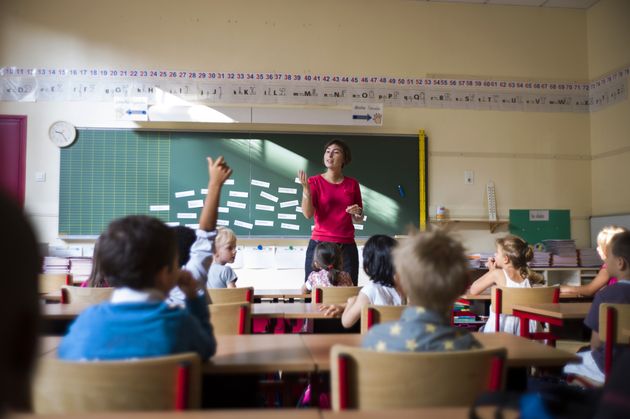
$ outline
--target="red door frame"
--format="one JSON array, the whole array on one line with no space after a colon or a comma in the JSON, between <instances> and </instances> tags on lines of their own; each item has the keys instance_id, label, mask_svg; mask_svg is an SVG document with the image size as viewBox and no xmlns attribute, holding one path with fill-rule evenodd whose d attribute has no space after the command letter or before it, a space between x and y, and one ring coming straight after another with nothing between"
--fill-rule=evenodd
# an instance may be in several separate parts
<instances>
[{"instance_id":1,"label":"red door frame","mask_svg":"<svg viewBox=\"0 0 630 419\"><path fill-rule=\"evenodd\" d=\"M20 206L23 207L25 199L25 185L26 151L26 144L27 138L26 134L27 126L27 115L8 115L0 114L0 119L5 120L18 120L20 132L18 141L19 141L18 147L19 151L18 172L18 201Z\"/></svg>"}]
</instances>

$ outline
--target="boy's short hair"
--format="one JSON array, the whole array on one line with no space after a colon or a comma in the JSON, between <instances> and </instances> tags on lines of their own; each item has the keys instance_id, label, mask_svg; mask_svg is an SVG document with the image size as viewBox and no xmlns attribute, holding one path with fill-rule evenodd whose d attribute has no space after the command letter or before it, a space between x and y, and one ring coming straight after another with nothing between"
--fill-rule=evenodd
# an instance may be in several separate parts
<instances>
[{"instance_id":1,"label":"boy's short hair","mask_svg":"<svg viewBox=\"0 0 630 419\"><path fill-rule=\"evenodd\" d=\"M401 284L411 304L416 305L442 313L449 311L456 298L464 293L468 285L468 267L463 245L442 230L429 233L416 233L401 242L393 251L395 268L400 278Z\"/></svg>"},{"instance_id":2,"label":"boy's short hair","mask_svg":"<svg viewBox=\"0 0 630 419\"><path fill-rule=\"evenodd\" d=\"M237 239L236 235L231 229L224 227L218 227L217 230L217 234L215 238L215 246L219 246L223 245L227 243L236 243Z\"/></svg>"},{"instance_id":3,"label":"boy's short hair","mask_svg":"<svg viewBox=\"0 0 630 419\"><path fill-rule=\"evenodd\" d=\"M112 221L102 235L99 248L100 266L107 281L112 287L127 287L138 290L154 287L154 280L159 271L166 266L170 269L175 262L177 252L174 231L156 218L142 215L133 215Z\"/></svg>"},{"instance_id":4,"label":"boy's short hair","mask_svg":"<svg viewBox=\"0 0 630 419\"><path fill-rule=\"evenodd\" d=\"M185 226L176 226L172 227L175 234L177 244L178 256L178 267L182 267L189 261L190 257L190 250L192 246L196 240L196 235L195 230Z\"/></svg>"},{"instance_id":5,"label":"boy's short hair","mask_svg":"<svg viewBox=\"0 0 630 419\"><path fill-rule=\"evenodd\" d=\"M609 247L612 252L612 255L616 257L622 257L625 261L626 265L630 266L630 231L623 231L625 232L618 233L613 236L610 242Z\"/></svg>"},{"instance_id":6,"label":"boy's short hair","mask_svg":"<svg viewBox=\"0 0 630 419\"><path fill-rule=\"evenodd\" d=\"M609 225L604 227L603 227L597 236L597 244L605 250L608 245L616 234L621 233L628 230L623 227L615 225Z\"/></svg>"},{"instance_id":7,"label":"boy's short hair","mask_svg":"<svg viewBox=\"0 0 630 419\"><path fill-rule=\"evenodd\" d=\"M38 290L38 274L41 270L42 262L38 249L36 237L32 228L18 205L0 192L0 217L5 223L3 230L5 236L0 243L0 254L5 262L2 270L3 276L0 286L0 291L4 298L0 308L0 335L6 342L0 346L0 417L8 410L30 410L30 381L37 355L37 341L40 313Z\"/></svg>"}]
</instances>

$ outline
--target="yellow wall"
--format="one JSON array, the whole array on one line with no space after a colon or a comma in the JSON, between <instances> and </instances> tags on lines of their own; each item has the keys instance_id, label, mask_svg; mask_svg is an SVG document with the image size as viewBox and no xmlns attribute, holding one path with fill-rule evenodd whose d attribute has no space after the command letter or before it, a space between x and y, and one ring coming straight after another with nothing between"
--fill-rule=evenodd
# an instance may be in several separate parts
<instances>
[{"instance_id":1,"label":"yellow wall","mask_svg":"<svg viewBox=\"0 0 630 419\"><path fill-rule=\"evenodd\" d=\"M408 76L455 75L566 80L584 80L617 67L616 54L595 66L593 50L605 48L607 15L625 7L622 1L601 1L591 13L581 10L374 0L318 1L274 0L268 1L244 0L214 1L116 0L100 3L71 0L44 2L33 0L3 0L0 4L0 65L117 68L157 68L193 70L298 72ZM599 176L591 176L590 148L596 154L599 150L591 140L600 115L589 114L386 108L382 133L414 134L424 127L430 137L430 213L434 215L436 204L448 207L453 217L480 217L486 213L484 193L487 180L496 183L499 218L506 219L510 208L569 208L573 214L572 232L581 247L589 243L588 221L594 196L601 194ZM54 239L57 229L59 153L45 136L52 121L66 119L78 126L134 126L113 121L113 105L104 103L4 103L0 103L0 113L28 114L27 210L31 213L45 242ZM617 143L601 145L604 152L627 140L629 118L620 119L618 108L628 109L628 101L600 112L608 117L600 125L616 132ZM259 126L238 126L162 124L155 127L210 129L323 130L360 131L366 128ZM494 237L479 224L459 230L470 250L492 250ZM464 170L475 171L475 185L464 185ZM34 183L34 171L47 171L47 183ZM604 191L606 206L612 206L616 196ZM630 208L627 199L618 206Z\"/></svg>"},{"instance_id":2,"label":"yellow wall","mask_svg":"<svg viewBox=\"0 0 630 419\"><path fill-rule=\"evenodd\" d=\"M592 172L592 207L593 215L630 213L630 196L628 182L628 168L630 168L630 101L626 100L621 103L591 114L591 126L590 130L591 150L593 157L591 168ZM630 63L630 2L626 0L608 0L599 2L588 11L587 18L588 61L589 78L596 78L615 68L619 68Z\"/></svg>"}]
</instances>

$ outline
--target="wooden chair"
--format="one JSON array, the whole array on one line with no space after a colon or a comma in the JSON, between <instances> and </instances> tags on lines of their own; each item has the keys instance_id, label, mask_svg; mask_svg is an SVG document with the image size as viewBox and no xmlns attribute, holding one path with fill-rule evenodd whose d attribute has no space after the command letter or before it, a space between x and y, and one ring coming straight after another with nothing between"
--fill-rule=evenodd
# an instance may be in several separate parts
<instances>
[{"instance_id":1,"label":"wooden chair","mask_svg":"<svg viewBox=\"0 0 630 419\"><path fill-rule=\"evenodd\" d=\"M239 335L251 333L251 307L250 303L241 303L213 304L209 304L210 318L213 329L215 335Z\"/></svg>"},{"instance_id":2,"label":"wooden chair","mask_svg":"<svg viewBox=\"0 0 630 419\"><path fill-rule=\"evenodd\" d=\"M212 304L241 303L245 302L250 303L253 301L254 287L246 287L242 288L207 288Z\"/></svg>"},{"instance_id":3,"label":"wooden chair","mask_svg":"<svg viewBox=\"0 0 630 419\"><path fill-rule=\"evenodd\" d=\"M72 275L68 274L54 274L48 273L46 274L40 274L38 279L39 283L39 294L46 294L59 291L65 285L73 286Z\"/></svg>"},{"instance_id":4,"label":"wooden chair","mask_svg":"<svg viewBox=\"0 0 630 419\"><path fill-rule=\"evenodd\" d=\"M315 303L332 304L342 304L346 303L348 298L358 295L358 294L362 287L357 286L355 287L344 287L341 286L337 287L318 287L314 288Z\"/></svg>"},{"instance_id":5,"label":"wooden chair","mask_svg":"<svg viewBox=\"0 0 630 419\"><path fill-rule=\"evenodd\" d=\"M361 333L366 333L375 324L386 322L399 320L403 311L407 307L405 306L368 305L361 308Z\"/></svg>"},{"instance_id":6,"label":"wooden chair","mask_svg":"<svg viewBox=\"0 0 630 419\"><path fill-rule=\"evenodd\" d=\"M628 345L628 337L623 334L622 330L630 328L630 304L618 304L602 303L599 308L599 337L604 343L604 373L607 380L612 368L614 359L613 354L614 345L619 344Z\"/></svg>"},{"instance_id":7,"label":"wooden chair","mask_svg":"<svg viewBox=\"0 0 630 419\"><path fill-rule=\"evenodd\" d=\"M63 286L61 289L61 303L69 304L74 303L87 304L91 305L100 303L101 302L109 300L114 290L114 287L104 287L98 288L90 287L68 286Z\"/></svg>"},{"instance_id":8,"label":"wooden chair","mask_svg":"<svg viewBox=\"0 0 630 419\"><path fill-rule=\"evenodd\" d=\"M518 305L549 303L559 303L559 286L552 287L517 288L505 287L494 287L491 296L491 300L492 308L496 314L495 319L495 332L500 330L500 314L513 315L513 306ZM549 332L530 333L529 328L529 321L520 320L520 335L532 339L539 340L546 339L550 344L555 345L556 338Z\"/></svg>"},{"instance_id":9,"label":"wooden chair","mask_svg":"<svg viewBox=\"0 0 630 419\"><path fill-rule=\"evenodd\" d=\"M184 353L169 356L149 358L137 360L73 362L50 358L41 358L33 385L33 400L35 413L40 414L80 412L169 410L199 409L201 398L201 365L199 356L195 353Z\"/></svg>"},{"instance_id":10,"label":"wooden chair","mask_svg":"<svg viewBox=\"0 0 630 419\"><path fill-rule=\"evenodd\" d=\"M355 409L366 410L383 410L391 408L407 408L431 406L471 406L477 397L485 391L494 391L502 389L505 366L506 348L501 348L446 352L378 352L360 348L336 345L331 350L331 384L333 410Z\"/></svg>"}]
</instances>

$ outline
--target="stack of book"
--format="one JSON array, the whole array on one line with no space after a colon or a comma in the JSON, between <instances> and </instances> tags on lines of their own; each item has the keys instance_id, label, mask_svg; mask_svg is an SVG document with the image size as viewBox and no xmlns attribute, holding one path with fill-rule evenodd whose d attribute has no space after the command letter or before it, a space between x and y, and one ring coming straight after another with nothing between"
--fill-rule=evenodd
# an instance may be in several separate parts
<instances>
[{"instance_id":1,"label":"stack of book","mask_svg":"<svg viewBox=\"0 0 630 419\"><path fill-rule=\"evenodd\" d=\"M532 260L530 261L529 265L533 268L542 267L546 267L550 266L551 260L551 254L550 252L540 251L534 251L534 255Z\"/></svg>"},{"instance_id":2,"label":"stack of book","mask_svg":"<svg viewBox=\"0 0 630 419\"><path fill-rule=\"evenodd\" d=\"M603 262L600 258L598 253L597 253L596 249L590 248L585 249L581 249L577 252L579 252L579 266L586 267L597 267L603 264Z\"/></svg>"},{"instance_id":3,"label":"stack of book","mask_svg":"<svg viewBox=\"0 0 630 419\"><path fill-rule=\"evenodd\" d=\"M550 267L574 267L578 266L578 260L577 251L574 240L544 240L543 243L546 250L552 254Z\"/></svg>"},{"instance_id":4,"label":"stack of book","mask_svg":"<svg viewBox=\"0 0 630 419\"><path fill-rule=\"evenodd\" d=\"M476 253L468 255L469 269L485 269L488 259L494 257L494 253L484 252L479 252L481 253Z\"/></svg>"},{"instance_id":5,"label":"stack of book","mask_svg":"<svg viewBox=\"0 0 630 419\"><path fill-rule=\"evenodd\" d=\"M453 310L453 323L456 327L460 327L470 329L477 330L483 323L475 313L470 310L470 302L465 299L458 299L455 303Z\"/></svg>"},{"instance_id":6,"label":"stack of book","mask_svg":"<svg viewBox=\"0 0 630 419\"><path fill-rule=\"evenodd\" d=\"M64 257L46 256L43 262L43 273L49 273L54 274L61 273L66 274L70 273L70 263L69 259Z\"/></svg>"},{"instance_id":7,"label":"stack of book","mask_svg":"<svg viewBox=\"0 0 630 419\"><path fill-rule=\"evenodd\" d=\"M70 258L70 273L72 274L73 282L77 283L86 281L91 273L92 265L92 258L86 258L84 257L80 258L76 258L72 257L74 258Z\"/></svg>"}]
</instances>

